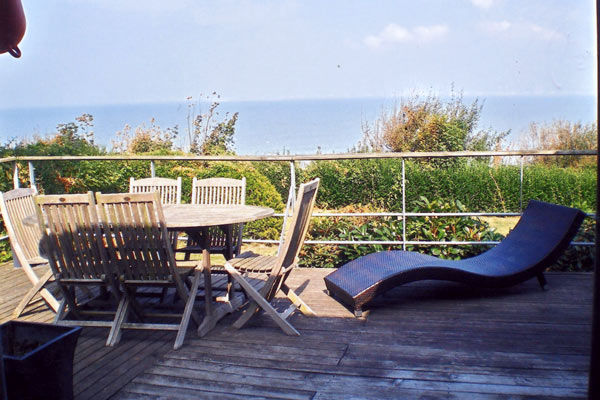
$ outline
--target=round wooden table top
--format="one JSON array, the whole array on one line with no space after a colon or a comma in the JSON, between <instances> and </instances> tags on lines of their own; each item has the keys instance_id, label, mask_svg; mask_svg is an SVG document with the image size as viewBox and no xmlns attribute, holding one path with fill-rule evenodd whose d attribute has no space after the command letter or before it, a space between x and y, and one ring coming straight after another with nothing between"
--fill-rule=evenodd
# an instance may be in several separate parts
<instances>
[{"instance_id":1,"label":"round wooden table top","mask_svg":"<svg viewBox=\"0 0 600 400\"><path fill-rule=\"evenodd\" d=\"M180 229L244 223L268 217L274 215L274 210L270 208L257 206L245 205L207 205L185 204L178 204L176 205L163 205L163 211L167 227L171 229Z\"/></svg>"}]
</instances>

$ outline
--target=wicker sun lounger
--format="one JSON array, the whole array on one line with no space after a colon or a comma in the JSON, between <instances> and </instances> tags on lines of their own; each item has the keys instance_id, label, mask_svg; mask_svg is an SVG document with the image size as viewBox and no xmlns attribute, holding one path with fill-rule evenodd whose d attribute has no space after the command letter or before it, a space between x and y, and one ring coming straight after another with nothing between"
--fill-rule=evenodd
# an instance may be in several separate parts
<instances>
[{"instance_id":1,"label":"wicker sun lounger","mask_svg":"<svg viewBox=\"0 0 600 400\"><path fill-rule=\"evenodd\" d=\"M517 225L502 242L493 248L475 257L456 261L440 259L435 257L414 252L400 251L385 251L370 254L351 261L325 277L325 283L330 294L353 310L356 316L360 316L364 307L378 295L399 285L420 280L440 280L453 281L480 287L495 288L511 286L537 276L542 289L546 283L543 273L563 252L576 234L585 216L581 210L532 200L528 205Z\"/></svg>"}]
</instances>

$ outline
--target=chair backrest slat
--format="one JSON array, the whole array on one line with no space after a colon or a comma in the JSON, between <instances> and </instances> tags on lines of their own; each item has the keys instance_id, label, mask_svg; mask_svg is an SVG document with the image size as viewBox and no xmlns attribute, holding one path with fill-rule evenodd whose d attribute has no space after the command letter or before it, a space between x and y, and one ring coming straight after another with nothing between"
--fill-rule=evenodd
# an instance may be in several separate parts
<instances>
[{"instance_id":1,"label":"chair backrest slat","mask_svg":"<svg viewBox=\"0 0 600 400\"><path fill-rule=\"evenodd\" d=\"M317 178L312 181L300 185L295 204L292 218L286 232L282 246L278 256L278 260L271 272L271 277L281 275L282 270L286 270L295 264L308 230L310 219L314 205L319 184L319 179Z\"/></svg>"},{"instance_id":2,"label":"chair backrest slat","mask_svg":"<svg viewBox=\"0 0 600 400\"><path fill-rule=\"evenodd\" d=\"M194 177L192 184L192 195L191 204L198 204L224 205L239 204L245 204L246 180L245 176L241 180L229 178L216 178L198 179Z\"/></svg>"},{"instance_id":3,"label":"chair backrest slat","mask_svg":"<svg viewBox=\"0 0 600 400\"><path fill-rule=\"evenodd\" d=\"M38 220L47 233L44 241L45 251L53 272L62 279L102 279L107 272L106 261L99 220L97 214L93 194L90 192L86 194L36 196L35 201L38 207Z\"/></svg>"},{"instance_id":4,"label":"chair backrest slat","mask_svg":"<svg viewBox=\"0 0 600 400\"><path fill-rule=\"evenodd\" d=\"M181 177L174 179L157 177L153 178L145 178L136 180L132 177L130 178L129 193L145 193L158 192L160 196L160 202L163 204L181 204L181 189L182 185Z\"/></svg>"},{"instance_id":5,"label":"chair backrest slat","mask_svg":"<svg viewBox=\"0 0 600 400\"><path fill-rule=\"evenodd\" d=\"M39 245L42 234L37 224L27 225L23 223L23 219L28 216L36 215L36 209L34 200L34 196L38 192L33 188L19 188L4 193L0 193L0 208L9 237L14 246L18 245L25 256L26 260L40 260Z\"/></svg>"},{"instance_id":6,"label":"chair backrest slat","mask_svg":"<svg viewBox=\"0 0 600 400\"><path fill-rule=\"evenodd\" d=\"M101 212L103 225L112 238L108 246L109 256L116 261L121 276L126 280L143 280L147 281L158 280L162 281L166 280L177 279L174 255L171 247L160 200L158 193L103 194L97 193L97 199Z\"/></svg>"}]
</instances>

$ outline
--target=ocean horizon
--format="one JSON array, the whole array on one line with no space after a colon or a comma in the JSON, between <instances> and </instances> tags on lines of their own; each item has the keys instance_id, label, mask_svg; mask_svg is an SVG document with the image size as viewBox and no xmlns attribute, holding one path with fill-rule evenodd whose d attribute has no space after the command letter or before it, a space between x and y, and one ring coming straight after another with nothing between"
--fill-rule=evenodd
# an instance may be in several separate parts
<instances>
[{"instance_id":1,"label":"ocean horizon","mask_svg":"<svg viewBox=\"0 0 600 400\"><path fill-rule=\"evenodd\" d=\"M235 137L235 152L241 155L335 153L345 152L354 147L362 137L362 126L365 122L373 123L384 110L389 110L397 100L393 98L354 98L350 99L320 99L265 101L222 101L218 109L220 118L235 112L239 113ZM41 107L0 109L0 141L4 144L11 140L20 140L46 136L55 133L57 125L75 121L76 117L86 113L94 116L94 137L96 143L110 149L116 133L128 125L133 129L142 124L149 126L152 118L163 129L178 126L179 136L175 146L184 148L188 145L187 136L188 102L181 102L51 107ZM483 103L478 129L511 130L509 140L514 142L533 123L548 123L560 119L574 122L591 123L596 121L596 97L583 95L547 96L463 96L463 102L468 105L476 99ZM209 103L200 103L200 111L206 111Z\"/></svg>"}]
</instances>

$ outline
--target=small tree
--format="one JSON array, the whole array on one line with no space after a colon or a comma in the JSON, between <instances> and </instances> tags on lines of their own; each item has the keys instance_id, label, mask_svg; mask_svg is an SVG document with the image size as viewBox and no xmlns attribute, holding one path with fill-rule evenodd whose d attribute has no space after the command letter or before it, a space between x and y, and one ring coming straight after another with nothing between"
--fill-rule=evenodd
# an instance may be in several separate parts
<instances>
[{"instance_id":1,"label":"small tree","mask_svg":"<svg viewBox=\"0 0 600 400\"><path fill-rule=\"evenodd\" d=\"M477 127L483 106L477 98L472 104L468 105L463 102L462 94L452 91L449 101L444 101L433 95L422 98L416 95L408 98L403 98L388 111L384 110L379 117L373 124L363 123L363 138L359 145L359 149L366 151L382 151L405 152L484 150L490 150L499 148L503 139L507 136L509 132L498 132L490 130L478 130Z\"/></svg>"},{"instance_id":2,"label":"small tree","mask_svg":"<svg viewBox=\"0 0 600 400\"><path fill-rule=\"evenodd\" d=\"M597 138L598 132L596 123L584 124L580 122L574 123L563 120L555 120L550 123L531 123L528 130L521 136L520 141L521 147L526 149L549 150L597 150ZM562 156L560 157L537 157L529 160L533 162L545 165L553 165L563 167L567 167L589 165L595 165L596 161L595 157L577 156Z\"/></svg>"},{"instance_id":3,"label":"small tree","mask_svg":"<svg viewBox=\"0 0 600 400\"><path fill-rule=\"evenodd\" d=\"M124 153L136 154L163 151L171 151L173 148L174 141L178 135L178 126L164 129L157 125L155 119L151 118L149 128L143 123L136 128L133 132L131 126L126 124L122 131L116 132L116 139L112 141L113 152Z\"/></svg>"},{"instance_id":4,"label":"small tree","mask_svg":"<svg viewBox=\"0 0 600 400\"><path fill-rule=\"evenodd\" d=\"M196 154L209 155L230 154L234 153L233 147L234 143L235 125L238 118L238 112L230 115L227 111L222 120L219 121L219 113L218 109L220 96L215 91L210 95L203 98L210 103L207 111L196 114L196 107L200 108L201 104L192 102L192 98L188 96L188 136L190 144L190 152Z\"/></svg>"}]
</instances>

